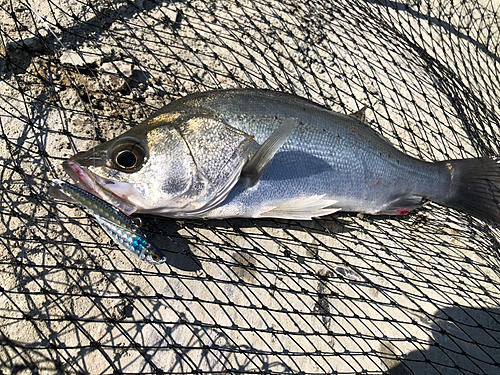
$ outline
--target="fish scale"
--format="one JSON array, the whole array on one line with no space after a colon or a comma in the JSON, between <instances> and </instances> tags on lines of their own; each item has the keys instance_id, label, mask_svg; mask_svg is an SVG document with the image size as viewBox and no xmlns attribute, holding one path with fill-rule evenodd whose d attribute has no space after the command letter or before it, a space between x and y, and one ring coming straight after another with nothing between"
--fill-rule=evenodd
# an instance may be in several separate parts
<instances>
[{"instance_id":1,"label":"fish scale","mask_svg":"<svg viewBox=\"0 0 500 375\"><path fill-rule=\"evenodd\" d=\"M147 239L143 233L136 231L131 231L121 227L109 221L98 215L94 214L97 221L108 235L119 245L119 247L131 253L140 259L149 261L155 263L162 263L166 260L157 247L152 242ZM152 260L147 260L149 255Z\"/></svg>"}]
</instances>

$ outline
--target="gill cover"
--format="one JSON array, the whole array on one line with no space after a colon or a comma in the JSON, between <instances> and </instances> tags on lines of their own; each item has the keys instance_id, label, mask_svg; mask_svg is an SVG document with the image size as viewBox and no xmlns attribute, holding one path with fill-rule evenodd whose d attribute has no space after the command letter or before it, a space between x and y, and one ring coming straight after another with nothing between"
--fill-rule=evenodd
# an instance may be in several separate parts
<instances>
[{"instance_id":1,"label":"gill cover","mask_svg":"<svg viewBox=\"0 0 500 375\"><path fill-rule=\"evenodd\" d=\"M188 215L200 215L221 203L227 196L239 179L242 168L247 161L250 153L257 146L252 137L219 120L208 117L193 117L179 123L177 130L188 150L190 157L194 164L196 172L193 176L192 183L186 197L192 201L185 211Z\"/></svg>"}]
</instances>

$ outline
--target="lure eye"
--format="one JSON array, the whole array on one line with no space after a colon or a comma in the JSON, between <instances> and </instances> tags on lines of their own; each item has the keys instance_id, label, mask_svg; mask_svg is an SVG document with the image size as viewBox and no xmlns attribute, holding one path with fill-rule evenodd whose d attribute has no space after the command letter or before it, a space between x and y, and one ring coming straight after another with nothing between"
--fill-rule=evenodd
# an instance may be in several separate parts
<instances>
[{"instance_id":1,"label":"lure eye","mask_svg":"<svg viewBox=\"0 0 500 375\"><path fill-rule=\"evenodd\" d=\"M111 147L110 157L117 169L124 172L134 172L140 169L144 162L146 155L145 149L138 140L131 138L121 138Z\"/></svg>"},{"instance_id":2,"label":"lure eye","mask_svg":"<svg viewBox=\"0 0 500 375\"><path fill-rule=\"evenodd\" d=\"M152 259L155 261L159 261L160 259L160 255L156 253L152 253Z\"/></svg>"}]
</instances>

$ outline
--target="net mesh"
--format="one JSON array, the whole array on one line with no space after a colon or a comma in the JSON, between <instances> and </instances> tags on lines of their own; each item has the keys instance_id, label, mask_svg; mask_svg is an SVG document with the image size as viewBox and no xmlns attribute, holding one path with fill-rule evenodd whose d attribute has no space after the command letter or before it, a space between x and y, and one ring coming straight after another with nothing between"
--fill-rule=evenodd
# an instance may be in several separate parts
<instances>
[{"instance_id":1,"label":"net mesh","mask_svg":"<svg viewBox=\"0 0 500 375\"><path fill-rule=\"evenodd\" d=\"M499 227L432 203L405 218L377 217L342 213L311 221L230 219L217 221L175 220L143 215L143 230L169 257L167 264L154 266L141 262L118 249L89 215L71 204L54 201L45 191L51 178L67 178L60 165L69 156L122 133L171 100L190 93L218 88L259 87L294 93L346 114L367 107L367 123L405 153L430 161L500 154L499 1L475 1L279 0L199 1L101 0L0 0L0 301L0 373L86 374L285 373L312 374L500 374L500 292Z\"/></svg>"}]
</instances>

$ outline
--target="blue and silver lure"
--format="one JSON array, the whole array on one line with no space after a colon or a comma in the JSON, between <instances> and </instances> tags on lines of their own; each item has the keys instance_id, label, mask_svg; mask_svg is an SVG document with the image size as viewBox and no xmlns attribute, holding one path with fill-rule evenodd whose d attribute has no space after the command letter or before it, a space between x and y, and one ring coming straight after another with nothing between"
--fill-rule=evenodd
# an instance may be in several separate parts
<instances>
[{"instance_id":1,"label":"blue and silver lure","mask_svg":"<svg viewBox=\"0 0 500 375\"><path fill-rule=\"evenodd\" d=\"M105 232L124 250L129 252L140 259L153 264L160 264L165 262L166 258L162 252L154 245L138 227L132 219L111 205L94 195L73 185L67 183L56 178L52 183L49 193L57 198L77 203L92 213Z\"/></svg>"}]
</instances>

